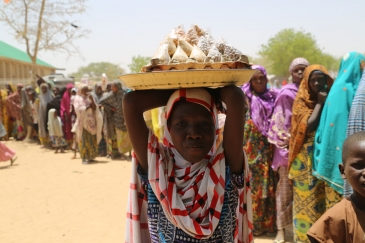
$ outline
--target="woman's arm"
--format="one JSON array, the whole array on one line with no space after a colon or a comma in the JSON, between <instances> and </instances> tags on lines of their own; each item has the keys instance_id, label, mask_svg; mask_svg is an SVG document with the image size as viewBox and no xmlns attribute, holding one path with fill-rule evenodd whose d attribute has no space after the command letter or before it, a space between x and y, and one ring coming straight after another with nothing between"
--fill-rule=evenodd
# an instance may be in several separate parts
<instances>
[{"instance_id":1,"label":"woman's arm","mask_svg":"<svg viewBox=\"0 0 365 243\"><path fill-rule=\"evenodd\" d=\"M312 114L308 120L307 133L308 134L316 130L319 123L322 110L324 104L327 96L327 93L325 92L319 92L318 95L318 100L317 104L316 104Z\"/></svg>"},{"instance_id":2,"label":"woman's arm","mask_svg":"<svg viewBox=\"0 0 365 243\"><path fill-rule=\"evenodd\" d=\"M148 110L158 107L165 106L169 98L174 91L175 90L148 90L144 91L136 91L130 92L125 95L123 99L123 109L125 121L131 142L135 153L142 168L145 174L148 170L147 152L148 136L148 129L144 120L143 113Z\"/></svg>"},{"instance_id":3,"label":"woman's arm","mask_svg":"<svg viewBox=\"0 0 365 243\"><path fill-rule=\"evenodd\" d=\"M225 155L227 165L229 166L232 173L237 174L241 174L243 170L244 166L243 165L244 161L243 142L244 128L246 107L245 104L244 94L241 89L235 86L226 86L220 90L220 99L226 104L227 108L226 115L227 115L224 128L223 140L223 144Z\"/></svg>"}]
</instances>

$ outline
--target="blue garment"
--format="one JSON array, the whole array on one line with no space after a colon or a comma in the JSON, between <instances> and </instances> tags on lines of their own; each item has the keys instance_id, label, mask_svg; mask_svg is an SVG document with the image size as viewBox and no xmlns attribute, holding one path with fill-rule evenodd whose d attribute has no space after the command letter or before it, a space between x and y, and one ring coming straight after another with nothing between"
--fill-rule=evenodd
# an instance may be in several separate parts
<instances>
[{"instance_id":1,"label":"blue garment","mask_svg":"<svg viewBox=\"0 0 365 243\"><path fill-rule=\"evenodd\" d=\"M347 130L347 137L355 133L365 130L365 73L364 71L361 80L354 98L352 104L349 116ZM344 197L347 197L351 195L353 191L351 186L347 183L347 179L344 182Z\"/></svg>"},{"instance_id":2,"label":"blue garment","mask_svg":"<svg viewBox=\"0 0 365 243\"><path fill-rule=\"evenodd\" d=\"M359 84L362 72L360 66L361 60L365 60L365 56L356 52L350 52L343 57L337 77L329 93L322 112L320 122L316 132L314 145L313 174L317 178L325 181L340 194L343 194L343 180L338 169L338 165L342 163L342 147L343 143L346 138L346 131L349 114L353 99Z\"/></svg>"},{"instance_id":3,"label":"blue garment","mask_svg":"<svg viewBox=\"0 0 365 243\"><path fill-rule=\"evenodd\" d=\"M141 179L142 185L147 193L148 203L147 209L148 219L148 224L151 240L152 243L185 243L189 242L222 243L229 243L234 242L234 233L236 229L236 209L238 205L238 194L237 185L242 184L242 181L235 181L238 179L232 175L228 166L226 166L226 180L224 196L224 200L219 223L212 236L208 239L196 239L189 235L179 228L178 228L168 220L164 213L160 203L153 191L148 180L148 176L143 174L139 168L138 173Z\"/></svg>"}]
</instances>

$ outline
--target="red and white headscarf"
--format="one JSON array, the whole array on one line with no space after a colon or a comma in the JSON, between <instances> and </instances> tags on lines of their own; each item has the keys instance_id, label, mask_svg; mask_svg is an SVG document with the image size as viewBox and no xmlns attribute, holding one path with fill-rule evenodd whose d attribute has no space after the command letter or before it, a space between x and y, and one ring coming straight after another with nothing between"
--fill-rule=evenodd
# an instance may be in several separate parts
<instances>
[{"instance_id":1,"label":"red and white headscarf","mask_svg":"<svg viewBox=\"0 0 365 243\"><path fill-rule=\"evenodd\" d=\"M159 143L157 138L150 131L148 147L148 174L149 182L154 193L160 202L164 212L169 221L188 234L198 239L209 239L218 225L224 200L226 164L222 144L216 152L214 143L211 150L202 161L193 164L183 158L174 147L167 125L165 125L164 144ZM136 172L138 162L136 157L133 153L133 173L131 181L127 213L126 242L150 242L147 219L147 197ZM217 110L213 99L205 89L181 89L172 94L166 106L166 121L167 121L176 102L182 100L202 105L206 108L212 116L216 126L216 137L219 132ZM237 209L237 216L235 242L246 243L253 241L252 232L251 191L246 185L243 189L239 190L239 201ZM245 168L245 180L249 182L247 162Z\"/></svg>"}]
</instances>

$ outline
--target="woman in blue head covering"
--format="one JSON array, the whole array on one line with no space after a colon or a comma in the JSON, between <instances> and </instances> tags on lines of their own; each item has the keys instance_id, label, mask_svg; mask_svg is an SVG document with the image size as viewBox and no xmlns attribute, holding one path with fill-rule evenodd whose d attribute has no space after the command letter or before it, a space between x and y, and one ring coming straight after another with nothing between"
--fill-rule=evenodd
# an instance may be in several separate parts
<instances>
[{"instance_id":1,"label":"woman in blue head covering","mask_svg":"<svg viewBox=\"0 0 365 243\"><path fill-rule=\"evenodd\" d=\"M343 180L338 169L338 165L342 163L342 147L343 143L346 138L346 130L351 106L362 75L361 63L365 60L365 56L356 52L350 52L343 56L337 78L329 94L322 112L320 123L316 132L314 147L313 172L313 175L327 183L339 194L343 194Z\"/></svg>"}]
</instances>

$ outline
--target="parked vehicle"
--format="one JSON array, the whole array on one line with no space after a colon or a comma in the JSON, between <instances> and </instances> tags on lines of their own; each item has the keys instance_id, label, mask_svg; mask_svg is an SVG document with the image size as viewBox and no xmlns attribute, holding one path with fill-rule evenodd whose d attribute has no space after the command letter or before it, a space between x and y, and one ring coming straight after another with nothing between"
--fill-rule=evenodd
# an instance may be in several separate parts
<instances>
[{"instance_id":1,"label":"parked vehicle","mask_svg":"<svg viewBox=\"0 0 365 243\"><path fill-rule=\"evenodd\" d=\"M66 86L66 85L70 83L74 84L74 78L72 77L66 77L62 74L51 74L49 75L41 77L46 81L53 81L55 83L55 87L61 88Z\"/></svg>"}]
</instances>

